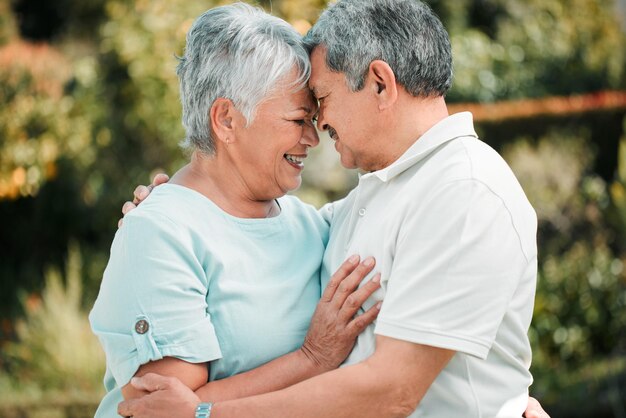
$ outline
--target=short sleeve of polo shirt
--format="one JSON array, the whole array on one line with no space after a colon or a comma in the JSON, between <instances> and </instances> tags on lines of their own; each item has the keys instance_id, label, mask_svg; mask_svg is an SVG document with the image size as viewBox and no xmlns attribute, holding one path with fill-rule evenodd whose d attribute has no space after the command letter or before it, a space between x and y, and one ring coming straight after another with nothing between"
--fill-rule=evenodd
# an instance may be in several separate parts
<instances>
[{"instance_id":1,"label":"short sleeve of polo shirt","mask_svg":"<svg viewBox=\"0 0 626 418\"><path fill-rule=\"evenodd\" d=\"M327 225L331 225L333 220L335 211L342 205L345 199L343 199L336 201L327 203L322 206L318 211L322 218L326 223Z\"/></svg>"},{"instance_id":2,"label":"short sleeve of polo shirt","mask_svg":"<svg viewBox=\"0 0 626 418\"><path fill-rule=\"evenodd\" d=\"M510 215L502 200L481 182L474 180L459 180L446 183L423 201L410 205L399 228L394 258L381 311L378 317L375 333L411 342L459 351L484 359L487 355L525 267L526 260Z\"/></svg>"},{"instance_id":3,"label":"short sleeve of polo shirt","mask_svg":"<svg viewBox=\"0 0 626 418\"><path fill-rule=\"evenodd\" d=\"M210 316L207 312L206 296L208 287L208 280L198 259L194 254L192 238L165 216L148 216L144 213L140 216L127 216L122 227L116 234L98 298L90 314L90 320L93 331L98 337L106 354L107 368L119 387L127 384L140 365L167 357L175 357L191 363L199 363L211 361L221 357L220 348Z\"/></svg>"},{"instance_id":4,"label":"short sleeve of polo shirt","mask_svg":"<svg viewBox=\"0 0 626 418\"><path fill-rule=\"evenodd\" d=\"M318 212L326 223L327 225L331 226L336 212L343 210L346 203L347 197L331 202L324 204L318 211Z\"/></svg>"}]
</instances>

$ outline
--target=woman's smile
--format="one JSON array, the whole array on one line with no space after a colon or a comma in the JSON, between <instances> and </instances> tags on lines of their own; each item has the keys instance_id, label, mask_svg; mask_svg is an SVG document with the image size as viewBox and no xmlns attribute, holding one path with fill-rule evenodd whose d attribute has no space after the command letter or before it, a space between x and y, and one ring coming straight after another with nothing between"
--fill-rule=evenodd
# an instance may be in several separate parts
<instances>
[{"instance_id":1,"label":"woman's smile","mask_svg":"<svg viewBox=\"0 0 626 418\"><path fill-rule=\"evenodd\" d=\"M307 156L306 155L286 154L285 153L284 157L287 162L293 167L301 171L304 167L304 161Z\"/></svg>"}]
</instances>

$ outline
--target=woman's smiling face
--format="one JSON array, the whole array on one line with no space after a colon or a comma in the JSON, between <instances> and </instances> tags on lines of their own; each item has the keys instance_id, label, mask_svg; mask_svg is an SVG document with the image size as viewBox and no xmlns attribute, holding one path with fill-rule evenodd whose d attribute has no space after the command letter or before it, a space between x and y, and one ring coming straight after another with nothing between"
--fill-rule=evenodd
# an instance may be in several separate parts
<instances>
[{"instance_id":1,"label":"woman's smiling face","mask_svg":"<svg viewBox=\"0 0 626 418\"><path fill-rule=\"evenodd\" d=\"M287 89L283 92L279 92L258 105L253 122L247 125L240 120L234 133L234 142L229 145L229 153L238 174L256 201L274 199L298 188L301 183L301 174L309 148L318 145L319 139L313 120L317 110L317 105L308 87L300 90Z\"/></svg>"}]
</instances>

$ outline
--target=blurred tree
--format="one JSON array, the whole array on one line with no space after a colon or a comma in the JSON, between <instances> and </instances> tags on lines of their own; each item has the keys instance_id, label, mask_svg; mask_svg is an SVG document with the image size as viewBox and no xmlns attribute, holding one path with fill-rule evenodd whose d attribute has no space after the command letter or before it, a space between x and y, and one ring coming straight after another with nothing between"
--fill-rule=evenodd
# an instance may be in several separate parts
<instances>
[{"instance_id":1,"label":"blurred tree","mask_svg":"<svg viewBox=\"0 0 626 418\"><path fill-rule=\"evenodd\" d=\"M626 116L623 121L624 133L621 139L618 154L618 159L619 163L614 182L610 185L610 193L612 205L612 210L609 214L609 218L614 225L618 226L618 233L622 238L626 236ZM619 249L626 254L626 240L619 240Z\"/></svg>"},{"instance_id":2,"label":"blurred tree","mask_svg":"<svg viewBox=\"0 0 626 418\"><path fill-rule=\"evenodd\" d=\"M96 158L96 151L93 130L93 121L99 114L94 109L95 91L82 89L85 79L85 59L71 60L59 48L46 44L34 44L22 41L10 30L11 38L0 49L0 100L2 111L0 117L0 214L10 222L1 227L0 242L5 260L0 265L0 314L3 318L19 309L15 296L17 289L41 289L43 272L47 264L57 264L62 259L70 236L85 236L77 232L88 228L89 219L86 215L80 193L82 188L71 189L81 174L77 176L70 173L84 173L90 170ZM61 175L63 179L61 187L54 187L54 182Z\"/></svg>"},{"instance_id":3,"label":"blurred tree","mask_svg":"<svg viewBox=\"0 0 626 418\"><path fill-rule=\"evenodd\" d=\"M71 76L72 71L70 62L58 51L46 45L36 45L15 41L0 48L0 99L5 109L0 115L0 137L6 138L0 150L0 198L16 198L20 196L34 196L45 180L54 177L56 173L55 163L61 155L76 161L79 165L86 166L92 163L95 155L91 146L90 120L83 117L82 112L77 108L75 99L64 93L65 86Z\"/></svg>"},{"instance_id":4,"label":"blurred tree","mask_svg":"<svg viewBox=\"0 0 626 418\"><path fill-rule=\"evenodd\" d=\"M3 355L7 361L8 376L0 373L0 416L76 416L63 411L68 404L76 403L82 407L83 413L77 416L89 416L85 409L93 415L96 405L103 393L102 378L104 371L104 355L95 335L91 332L86 313L82 307L82 260L78 246L74 243L70 248L66 268L66 277L63 281L57 269L50 269L45 275L45 287L40 298L33 295L23 300L26 314L24 319L18 320L17 329L19 343L8 343ZM47 407L43 415L32 402L33 397Z\"/></svg>"},{"instance_id":5,"label":"blurred tree","mask_svg":"<svg viewBox=\"0 0 626 418\"><path fill-rule=\"evenodd\" d=\"M614 0L495 0L465 1L448 3L456 75L453 88L449 96L451 100L484 101L507 98L536 97L553 94L562 95L611 88L626 88L626 37L621 24ZM488 18L481 21L469 18L483 15L481 9Z\"/></svg>"},{"instance_id":6,"label":"blurred tree","mask_svg":"<svg viewBox=\"0 0 626 418\"><path fill-rule=\"evenodd\" d=\"M11 4L11 8L18 24L20 36L24 39L31 41L56 42L70 37L75 38L91 38L97 33L92 30L100 24L104 16L102 7L105 0L91 0L87 2L76 0L57 0L53 2L42 0L1 0Z\"/></svg>"},{"instance_id":7,"label":"blurred tree","mask_svg":"<svg viewBox=\"0 0 626 418\"><path fill-rule=\"evenodd\" d=\"M7 42L15 37L16 30L16 26L14 16L11 12L10 5L10 0L0 0L0 46L6 44Z\"/></svg>"},{"instance_id":8,"label":"blurred tree","mask_svg":"<svg viewBox=\"0 0 626 418\"><path fill-rule=\"evenodd\" d=\"M604 367L604 377L600 378L588 373L589 384L604 380L605 385L612 373L626 373L626 368L610 370L606 359L623 358L626 354L626 335L623 331L626 320L626 257L623 240L625 230L617 228L606 215L612 201L606 182L590 170L593 154L589 140L590 131L570 131L554 130L537 142L522 138L504 147L504 155L517 175L537 213L539 220L539 276L533 323L530 334L534 346L533 371L536 378L535 390L543 394L548 402L558 401L567 382L577 371ZM620 160L621 167L626 166L626 160Z\"/></svg>"}]
</instances>

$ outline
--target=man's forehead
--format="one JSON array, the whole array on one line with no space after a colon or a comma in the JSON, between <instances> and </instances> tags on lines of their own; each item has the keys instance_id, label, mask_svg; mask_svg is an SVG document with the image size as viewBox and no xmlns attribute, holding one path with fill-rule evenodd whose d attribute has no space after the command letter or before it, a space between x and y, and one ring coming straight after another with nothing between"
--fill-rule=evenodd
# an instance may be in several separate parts
<instances>
[{"instance_id":1,"label":"man's forehead","mask_svg":"<svg viewBox=\"0 0 626 418\"><path fill-rule=\"evenodd\" d=\"M311 74L308 82L308 86L313 93L316 97L319 89L320 80L319 82L319 72L312 68Z\"/></svg>"},{"instance_id":2,"label":"man's forehead","mask_svg":"<svg viewBox=\"0 0 626 418\"><path fill-rule=\"evenodd\" d=\"M310 55L311 65L311 76L309 81L309 85L312 90L319 88L320 80L321 76L328 71L325 56L326 58L326 52L324 48L318 46L314 49Z\"/></svg>"},{"instance_id":3,"label":"man's forehead","mask_svg":"<svg viewBox=\"0 0 626 418\"><path fill-rule=\"evenodd\" d=\"M320 80L320 78L318 74L312 73L310 79L309 77L308 86L311 91L312 91L314 98L318 98L322 92L324 84L323 80Z\"/></svg>"},{"instance_id":4,"label":"man's forehead","mask_svg":"<svg viewBox=\"0 0 626 418\"><path fill-rule=\"evenodd\" d=\"M311 78L308 83L309 88L312 92L314 97L319 97L319 92L317 86L313 83L313 79Z\"/></svg>"},{"instance_id":5,"label":"man's forehead","mask_svg":"<svg viewBox=\"0 0 626 418\"><path fill-rule=\"evenodd\" d=\"M310 78L308 82L309 89L313 92L313 95L317 98L324 94L324 90L327 89L329 84L332 84L333 80L327 77L324 72L312 72Z\"/></svg>"}]
</instances>

